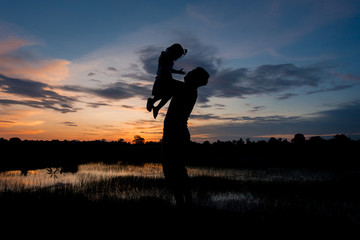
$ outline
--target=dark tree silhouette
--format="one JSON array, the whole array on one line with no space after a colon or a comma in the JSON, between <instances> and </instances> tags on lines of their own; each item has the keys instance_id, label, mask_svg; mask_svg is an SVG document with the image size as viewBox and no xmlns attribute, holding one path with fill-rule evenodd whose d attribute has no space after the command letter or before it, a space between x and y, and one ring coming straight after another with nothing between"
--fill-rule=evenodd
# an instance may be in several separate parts
<instances>
[{"instance_id":1,"label":"dark tree silhouette","mask_svg":"<svg viewBox=\"0 0 360 240\"><path fill-rule=\"evenodd\" d=\"M143 138L139 135L135 135L133 140L132 143L135 144L140 145L145 143L145 139Z\"/></svg>"},{"instance_id":2,"label":"dark tree silhouette","mask_svg":"<svg viewBox=\"0 0 360 240\"><path fill-rule=\"evenodd\" d=\"M303 134L299 133L297 134L295 134L294 138L292 140L293 143L298 144L304 144L306 139L305 140L305 136Z\"/></svg>"}]
</instances>

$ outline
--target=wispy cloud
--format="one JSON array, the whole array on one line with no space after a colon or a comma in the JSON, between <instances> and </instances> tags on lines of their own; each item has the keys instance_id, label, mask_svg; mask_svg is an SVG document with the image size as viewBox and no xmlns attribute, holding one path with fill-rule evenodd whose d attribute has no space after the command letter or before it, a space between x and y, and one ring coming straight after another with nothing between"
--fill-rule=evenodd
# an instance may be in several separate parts
<instances>
[{"instance_id":1,"label":"wispy cloud","mask_svg":"<svg viewBox=\"0 0 360 240\"><path fill-rule=\"evenodd\" d=\"M117 71L119 70L114 67L108 67L107 70L112 71L118 72Z\"/></svg>"},{"instance_id":2,"label":"wispy cloud","mask_svg":"<svg viewBox=\"0 0 360 240\"><path fill-rule=\"evenodd\" d=\"M36 108L51 109L64 113L70 112L74 112L79 109L74 107L74 103L78 100L76 98L65 96L58 93L49 89L53 88L49 85L41 82L16 78L11 78L0 74L0 87L3 93L5 93L8 95L12 95L19 96L23 98L22 100L6 99L0 99L0 104L5 105L23 105L32 107Z\"/></svg>"},{"instance_id":3,"label":"wispy cloud","mask_svg":"<svg viewBox=\"0 0 360 240\"><path fill-rule=\"evenodd\" d=\"M285 100L296 96L299 94L291 93L283 93L285 94L281 94L276 98L279 100Z\"/></svg>"},{"instance_id":4,"label":"wispy cloud","mask_svg":"<svg viewBox=\"0 0 360 240\"><path fill-rule=\"evenodd\" d=\"M312 94L325 92L329 92L342 90L350 88L354 86L354 84L350 85L351 84L347 84L345 85L337 85L332 87L328 87L322 88L312 91L307 92L307 94Z\"/></svg>"},{"instance_id":5,"label":"wispy cloud","mask_svg":"<svg viewBox=\"0 0 360 240\"><path fill-rule=\"evenodd\" d=\"M79 126L75 123L71 121L67 121L59 123L62 124L66 126L72 127L76 127Z\"/></svg>"},{"instance_id":6,"label":"wispy cloud","mask_svg":"<svg viewBox=\"0 0 360 240\"><path fill-rule=\"evenodd\" d=\"M10 56L19 49L26 46L31 46L35 44L37 44L36 43L32 41L28 41L23 39L17 38L13 36L9 36L2 38L0 41L0 56Z\"/></svg>"},{"instance_id":7,"label":"wispy cloud","mask_svg":"<svg viewBox=\"0 0 360 240\"><path fill-rule=\"evenodd\" d=\"M0 73L9 76L17 78L17 77L30 79L45 82L51 82L63 80L69 77L69 73L68 66L70 61L59 59L41 59L32 51L28 50L27 47L36 45L38 43L12 36L6 36L5 39L0 41Z\"/></svg>"},{"instance_id":8,"label":"wispy cloud","mask_svg":"<svg viewBox=\"0 0 360 240\"><path fill-rule=\"evenodd\" d=\"M183 68L188 71L198 66L205 68L211 75L208 86L202 88L200 92L198 102L205 103L213 96L225 98L233 97L240 98L244 98L254 95L268 95L277 94L276 99L281 100L285 100L299 95L299 88L311 88L306 93L311 94L329 91L338 91L355 86L357 81L353 80L359 78L356 76L347 77L347 83L343 84L344 74L335 73L335 67L324 64L316 64L304 66L298 66L292 63L280 64L266 64L251 68L244 67L240 68L223 68L222 59L218 56L218 52L217 48L203 43L196 37L191 35L180 38L180 42L184 47L190 49L187 55L176 62L176 66ZM139 81L145 80L150 82L154 80L154 76L157 68L157 62L161 51L165 49L151 45L144 47L137 52L140 65L134 63L132 68L127 74L123 74L124 77L132 78ZM332 83L332 87L324 87ZM174 75L175 78L179 76Z\"/></svg>"},{"instance_id":9,"label":"wispy cloud","mask_svg":"<svg viewBox=\"0 0 360 240\"><path fill-rule=\"evenodd\" d=\"M294 121L301 118L299 117L301 116L290 116L278 115L258 116L235 116L237 115L231 116L222 116L210 113L208 114L192 114L189 119L206 120L218 120L225 121L238 122L245 123L243 122L261 123L268 122L287 121Z\"/></svg>"},{"instance_id":10,"label":"wispy cloud","mask_svg":"<svg viewBox=\"0 0 360 240\"><path fill-rule=\"evenodd\" d=\"M15 126L25 126L30 127L43 125L44 121L38 121L40 120L34 121L30 121L24 122L20 121L16 121L0 120L0 127L3 128L9 128Z\"/></svg>"},{"instance_id":11,"label":"wispy cloud","mask_svg":"<svg viewBox=\"0 0 360 240\"><path fill-rule=\"evenodd\" d=\"M260 5L258 1L245 1L237 2L236 7L227 1L219 2L210 1L205 3L196 3L187 5L186 12L190 17L202 23L202 27L209 29L216 34L207 36L223 38L221 47L226 56L233 58L245 58L266 53L269 49L276 50L294 43L324 26L334 21L351 17L359 13L359 6L357 1L350 0L344 1L331 0L327 1L313 1L309 0L299 1L263 1ZM227 34L231 33L231 39L226 39Z\"/></svg>"},{"instance_id":12,"label":"wispy cloud","mask_svg":"<svg viewBox=\"0 0 360 240\"><path fill-rule=\"evenodd\" d=\"M205 125L198 125L190 127L190 129L195 139L197 134L210 133L209 139L215 140L220 139L233 139L260 136L292 135L299 132L308 135L321 135L341 133L348 134L359 133L360 131L359 125L360 119L360 101L352 101L337 106L333 109L329 110L316 112L303 116L283 116L279 115L256 117L248 116L238 117L240 119L249 121L222 122L220 121ZM209 115L208 118L220 118L219 116ZM204 115L200 118L206 118Z\"/></svg>"},{"instance_id":13,"label":"wispy cloud","mask_svg":"<svg viewBox=\"0 0 360 240\"><path fill-rule=\"evenodd\" d=\"M91 99L94 96L100 97L110 101L120 100L138 97L144 99L150 94L150 86L139 83L128 83L120 80L113 83L106 84L96 87L90 87L79 85L64 85L50 84L27 79L8 77L0 73L0 88L2 93L5 93L0 100L0 105L20 105L43 109L51 109L62 113L75 112L82 109L75 106L79 103L85 103L89 107L96 108L104 106L109 106L109 103L101 101L98 102L79 99L83 98ZM79 96L67 95L69 92L74 93L78 93ZM17 96L15 98L11 96Z\"/></svg>"},{"instance_id":14,"label":"wispy cloud","mask_svg":"<svg viewBox=\"0 0 360 240\"><path fill-rule=\"evenodd\" d=\"M208 86L201 89L198 101L203 104L208 102L211 97L232 98L244 98L254 95L265 95L278 94L277 99L284 100L299 94L285 92L303 87L312 88L306 93L311 94L329 91L340 91L358 84L356 76L351 75L351 78L346 78L346 84L343 75L335 74L331 67L322 65L297 66L293 64L268 64L259 66L255 68L249 68L221 69L221 60L217 55L217 49L202 43L195 38L184 38L184 47L189 47L189 53L185 58L180 60L179 66L187 66L186 71L201 65L212 74ZM1 98L0 105L23 105L36 108L51 109L64 113L77 111L81 109L75 107L76 103L82 102L93 108L110 105L109 103L99 102L88 102L80 100L80 97L66 96L66 92L85 94L85 97L97 96L111 101L128 99L134 97L145 99L151 94L151 84L150 79L154 77L153 73L157 67L157 60L159 55L160 47L148 46L136 51L141 67L134 63L127 73L116 73L125 78L133 78L135 82L120 80L105 84L98 82L98 86L92 87L81 85L58 85L20 78L15 78L0 74L0 87L4 93L20 96L25 99ZM107 71L116 72L120 71L114 67L107 67ZM331 81L332 86L328 86L329 79L332 80L341 77L340 81ZM260 111L265 106L259 106L252 111ZM60 95L57 90L63 91Z\"/></svg>"},{"instance_id":15,"label":"wispy cloud","mask_svg":"<svg viewBox=\"0 0 360 240\"><path fill-rule=\"evenodd\" d=\"M252 107L252 109L248 112L257 112L265 109L267 107L263 106L256 106Z\"/></svg>"},{"instance_id":16,"label":"wispy cloud","mask_svg":"<svg viewBox=\"0 0 360 240\"><path fill-rule=\"evenodd\" d=\"M108 99L117 100L126 99L134 97L140 97L144 99L147 97L150 91L149 86L136 83L130 84L122 81L118 81L118 82L107 84L102 87L97 88L93 88L76 85L67 85L58 87L58 88L66 91L79 92L87 93L93 95Z\"/></svg>"},{"instance_id":17,"label":"wispy cloud","mask_svg":"<svg viewBox=\"0 0 360 240\"><path fill-rule=\"evenodd\" d=\"M247 68L227 69L220 71L212 78L210 85L214 86L209 96L232 97L244 98L251 95L282 94L277 97L280 100L284 100L298 95L294 93L282 93L285 91L298 89L302 87L312 88L313 90L307 92L310 94L328 91L338 91L355 86L357 82L343 84L341 79L336 79L332 69L327 66L316 65L302 66L297 66L293 64L278 64L276 65L270 64L258 66L254 69ZM331 81L334 86L330 88L326 88L325 85L328 85Z\"/></svg>"}]
</instances>

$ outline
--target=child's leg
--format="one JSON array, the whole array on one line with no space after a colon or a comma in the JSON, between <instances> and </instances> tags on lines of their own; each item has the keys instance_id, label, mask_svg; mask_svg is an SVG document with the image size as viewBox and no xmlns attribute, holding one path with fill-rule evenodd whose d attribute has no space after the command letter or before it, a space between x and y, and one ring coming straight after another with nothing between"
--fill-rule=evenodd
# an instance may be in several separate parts
<instances>
[{"instance_id":1,"label":"child's leg","mask_svg":"<svg viewBox=\"0 0 360 240\"><path fill-rule=\"evenodd\" d=\"M148 98L146 107L149 112L151 112L151 111L153 108L154 107L153 104L157 101L161 99L162 98L158 96L154 96L154 98Z\"/></svg>"},{"instance_id":2,"label":"child's leg","mask_svg":"<svg viewBox=\"0 0 360 240\"><path fill-rule=\"evenodd\" d=\"M154 98L152 99L154 103L162 98L159 96L154 96Z\"/></svg>"},{"instance_id":3,"label":"child's leg","mask_svg":"<svg viewBox=\"0 0 360 240\"><path fill-rule=\"evenodd\" d=\"M170 100L172 96L165 96L167 97L163 97L160 102L156 107L153 107L153 115L156 120L156 118L160 109Z\"/></svg>"},{"instance_id":4,"label":"child's leg","mask_svg":"<svg viewBox=\"0 0 360 240\"><path fill-rule=\"evenodd\" d=\"M163 97L158 105L155 107L153 108L158 108L158 110L159 110L170 100L172 96L165 96L167 97Z\"/></svg>"}]
</instances>

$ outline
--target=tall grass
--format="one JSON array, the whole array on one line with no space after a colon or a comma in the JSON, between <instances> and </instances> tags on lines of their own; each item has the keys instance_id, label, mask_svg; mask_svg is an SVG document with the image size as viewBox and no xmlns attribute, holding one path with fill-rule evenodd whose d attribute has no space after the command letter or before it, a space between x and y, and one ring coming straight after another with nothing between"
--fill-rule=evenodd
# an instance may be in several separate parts
<instances>
[{"instance_id":1,"label":"tall grass","mask_svg":"<svg viewBox=\"0 0 360 240\"><path fill-rule=\"evenodd\" d=\"M353 223L360 223L360 198L357 193L360 185L358 172L336 172L295 169L231 169L199 168L189 167L188 171L191 179L191 186L195 207L209 209L215 209L238 214L242 216L255 216L261 219L275 216L281 218L292 217L299 218L325 217L340 218ZM78 206L85 204L99 204L99 206L110 206L114 204L118 207L136 204L136 208L143 205L143 209L152 208L155 200L155 206L168 209L174 204L172 195L166 188L160 165L156 164L144 166L94 164L81 166L77 174L62 175L55 179L40 170L22 177L20 172L9 172L0 176L1 190L0 200L4 203L9 204L29 202L60 205L64 202ZM39 179L46 177L43 184Z\"/></svg>"}]
</instances>

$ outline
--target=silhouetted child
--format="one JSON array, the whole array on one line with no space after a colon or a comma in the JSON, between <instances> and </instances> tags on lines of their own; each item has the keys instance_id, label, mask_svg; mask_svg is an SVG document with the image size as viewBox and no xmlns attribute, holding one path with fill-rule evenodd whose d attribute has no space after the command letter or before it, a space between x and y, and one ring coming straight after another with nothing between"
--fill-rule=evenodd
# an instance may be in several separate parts
<instances>
[{"instance_id":1,"label":"silhouetted child","mask_svg":"<svg viewBox=\"0 0 360 240\"><path fill-rule=\"evenodd\" d=\"M185 74L184 69L176 70L173 69L174 63L179 58L187 53L187 50L183 48L180 44L176 43L171 46L164 51L162 51L158 61L158 65L157 76L156 76L152 91L153 98L148 98L147 103L147 109L150 113L153 109L153 115L156 120L159 111L172 97L176 91L179 87L180 81L173 79L172 73ZM154 103L159 100L161 100L159 104L154 108Z\"/></svg>"}]
</instances>

